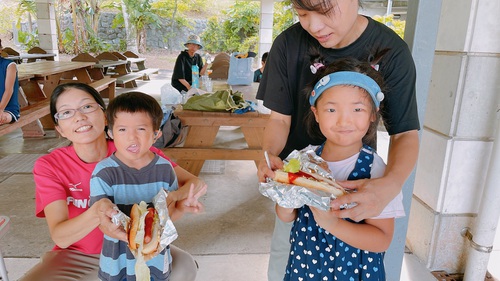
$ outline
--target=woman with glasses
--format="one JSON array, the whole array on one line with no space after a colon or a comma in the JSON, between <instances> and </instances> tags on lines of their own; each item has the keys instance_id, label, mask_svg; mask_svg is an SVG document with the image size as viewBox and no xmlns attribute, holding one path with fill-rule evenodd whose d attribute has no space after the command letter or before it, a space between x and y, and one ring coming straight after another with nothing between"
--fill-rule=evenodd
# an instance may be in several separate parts
<instances>
[{"instance_id":1,"label":"woman with glasses","mask_svg":"<svg viewBox=\"0 0 500 281\"><path fill-rule=\"evenodd\" d=\"M96 164L113 153L116 149L112 140L108 139L106 133L105 104L99 93L93 87L80 83L60 84L52 93L50 106L51 116L58 133L72 142L70 146L59 148L41 157L36 161L33 171L36 188L36 216L46 218L52 240L56 243L53 250L45 254L39 263L19 280L98 280L99 257L103 240L103 232L112 237L123 240L127 239L126 233L110 220L115 213L114 206L109 199L101 199L89 208L90 178ZM173 245L171 252L173 259L171 280L195 280L197 266L192 256ZM178 191L170 193L177 200L187 198L190 186L194 185L196 192L204 187L205 183L176 164L172 162L180 187ZM168 159L159 149L151 148L156 153Z\"/></svg>"}]
</instances>

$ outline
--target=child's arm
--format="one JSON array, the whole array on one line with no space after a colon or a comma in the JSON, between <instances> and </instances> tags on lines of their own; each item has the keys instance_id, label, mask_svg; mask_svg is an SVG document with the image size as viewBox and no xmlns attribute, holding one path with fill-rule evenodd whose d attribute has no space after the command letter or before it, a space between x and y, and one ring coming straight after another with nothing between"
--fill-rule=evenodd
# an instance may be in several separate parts
<instances>
[{"instance_id":1,"label":"child's arm","mask_svg":"<svg viewBox=\"0 0 500 281\"><path fill-rule=\"evenodd\" d=\"M174 201L179 201L188 198L190 188L193 183L194 185L194 193L196 194L200 192L201 190L205 190L206 194L207 187L206 183L202 180L181 167L177 165L174 170L178 180L179 187L177 191L173 191L169 192L169 196L176 200Z\"/></svg>"},{"instance_id":2,"label":"child's arm","mask_svg":"<svg viewBox=\"0 0 500 281\"><path fill-rule=\"evenodd\" d=\"M286 208L282 207L277 204L275 206L276 213L279 219L283 221L284 222L290 222L294 221L297 215L297 210L293 208Z\"/></svg>"},{"instance_id":3,"label":"child's arm","mask_svg":"<svg viewBox=\"0 0 500 281\"><path fill-rule=\"evenodd\" d=\"M393 237L394 227L394 219L366 219L364 223L360 224L352 223L342 219L337 218L333 211L323 211L310 206L317 224L346 243L357 248L373 252L382 252L388 249Z\"/></svg>"},{"instance_id":4,"label":"child's arm","mask_svg":"<svg viewBox=\"0 0 500 281\"><path fill-rule=\"evenodd\" d=\"M184 213L188 212L189 213L199 213L203 211L204 207L202 203L197 200L206 193L207 186L206 185L202 188L196 192L195 189L195 184L191 184L187 198L180 200L176 200L176 198L170 196L170 192L167 198L167 203L168 207L169 215L172 221L175 221L182 217Z\"/></svg>"}]
</instances>

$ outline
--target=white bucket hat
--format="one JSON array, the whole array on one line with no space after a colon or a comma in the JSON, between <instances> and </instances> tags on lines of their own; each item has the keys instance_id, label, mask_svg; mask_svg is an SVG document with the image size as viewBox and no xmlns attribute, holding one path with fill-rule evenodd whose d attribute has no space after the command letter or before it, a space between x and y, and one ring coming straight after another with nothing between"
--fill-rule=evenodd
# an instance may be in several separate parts
<instances>
[{"instance_id":1,"label":"white bucket hat","mask_svg":"<svg viewBox=\"0 0 500 281\"><path fill-rule=\"evenodd\" d=\"M200 37L197 35L190 35L188 38L187 42L183 45L186 47L187 47L187 44L196 44L200 46L200 50L201 48L202 50L203 46L201 43Z\"/></svg>"}]
</instances>

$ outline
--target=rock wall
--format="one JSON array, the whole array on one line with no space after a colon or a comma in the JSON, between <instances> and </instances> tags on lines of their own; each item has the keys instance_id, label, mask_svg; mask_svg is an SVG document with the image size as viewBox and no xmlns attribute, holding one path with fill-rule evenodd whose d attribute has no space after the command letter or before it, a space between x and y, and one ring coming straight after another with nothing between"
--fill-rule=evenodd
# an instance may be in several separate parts
<instances>
[{"instance_id":1,"label":"rock wall","mask_svg":"<svg viewBox=\"0 0 500 281\"><path fill-rule=\"evenodd\" d=\"M200 35L207 27L207 20L203 19L189 19L190 27L177 27L174 31L170 27L170 19L162 19L158 27L155 25L150 25L147 29L147 35L146 40L148 49L166 48L173 51L184 50L184 44L189 34L196 34ZM125 29L122 27L112 28L112 23L116 13L101 13L99 18L98 37L104 42L110 43L115 46L119 46L121 41L126 39ZM61 19L61 30L65 30L66 28L73 29L71 16L67 15Z\"/></svg>"}]
</instances>

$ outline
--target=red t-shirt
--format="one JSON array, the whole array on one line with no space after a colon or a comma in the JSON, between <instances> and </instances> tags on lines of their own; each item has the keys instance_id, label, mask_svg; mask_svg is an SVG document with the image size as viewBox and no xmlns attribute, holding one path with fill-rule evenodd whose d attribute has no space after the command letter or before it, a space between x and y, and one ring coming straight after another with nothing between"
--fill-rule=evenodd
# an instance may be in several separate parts
<instances>
[{"instance_id":1,"label":"red t-shirt","mask_svg":"<svg viewBox=\"0 0 500 281\"><path fill-rule=\"evenodd\" d=\"M86 211L89 207L90 193L90 177L97 163L86 163L80 160L72 145L54 150L50 153L39 158L35 163L33 171L36 188L36 217L45 217L44 208L49 204L58 200L65 200L68 206L69 218L74 218ZM81 240L68 247L68 249L75 250L88 254L99 254L102 246L103 234L97 227ZM162 151L154 147L150 150L170 161L174 168L178 165L172 162ZM116 149L112 140L108 140L108 149L107 156L110 156ZM60 249L57 245L53 249Z\"/></svg>"}]
</instances>

